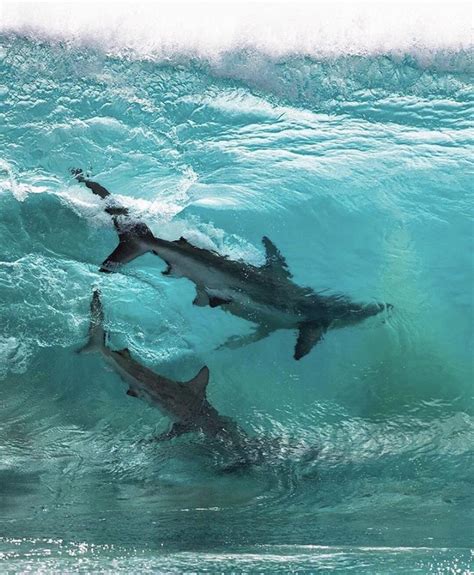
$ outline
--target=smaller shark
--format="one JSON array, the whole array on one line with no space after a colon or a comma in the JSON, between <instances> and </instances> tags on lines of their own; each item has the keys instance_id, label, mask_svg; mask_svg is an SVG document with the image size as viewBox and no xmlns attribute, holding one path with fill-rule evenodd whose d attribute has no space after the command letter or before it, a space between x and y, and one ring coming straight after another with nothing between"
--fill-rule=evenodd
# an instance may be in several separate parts
<instances>
[{"instance_id":1,"label":"smaller shark","mask_svg":"<svg viewBox=\"0 0 474 575\"><path fill-rule=\"evenodd\" d=\"M103 186L88 179L80 169L72 169L72 173L77 180L83 183L94 193L106 201L105 211L110 214L119 237L119 244L101 265L100 271L111 273L145 253L152 253L160 257L168 265L163 274L172 277L186 277L196 285L196 295L193 305L218 307L257 325L255 331L248 336L230 339L224 345L236 347L257 341L280 329L290 329L298 332L293 358L298 360L305 356L321 341L328 330L353 325L394 306L390 304L375 302L366 304L355 302L341 294L324 294L296 284L285 259L273 242L266 235L262 239L266 256L265 264L259 267L237 260L232 260L213 251L196 247L184 238L174 241L169 241L156 237L145 223L133 219L127 208L118 204Z\"/></svg>"},{"instance_id":2,"label":"smaller shark","mask_svg":"<svg viewBox=\"0 0 474 575\"><path fill-rule=\"evenodd\" d=\"M242 435L237 425L231 419L220 415L207 399L206 390L209 379L209 370L207 366L202 367L196 376L187 382L179 382L161 376L135 360L127 348L115 351L106 346L107 333L104 329L104 316L99 289L94 289L90 305L91 315L88 343L78 352L89 352L98 351L129 386L127 395L145 400L159 408L174 421L171 429L156 439L163 440L170 439L189 432L201 432L210 437L222 439L234 443L241 443Z\"/></svg>"}]
</instances>

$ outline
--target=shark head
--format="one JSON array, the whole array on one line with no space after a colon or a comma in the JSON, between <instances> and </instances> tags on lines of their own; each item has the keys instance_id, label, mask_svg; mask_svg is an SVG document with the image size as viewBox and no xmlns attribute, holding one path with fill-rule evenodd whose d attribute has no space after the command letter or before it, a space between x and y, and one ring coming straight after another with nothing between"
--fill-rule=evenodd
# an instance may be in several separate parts
<instances>
[{"instance_id":1,"label":"shark head","mask_svg":"<svg viewBox=\"0 0 474 575\"><path fill-rule=\"evenodd\" d=\"M337 323L346 326L354 325L370 317L377 315L385 310L388 310L394 307L390 304L375 302L376 303L360 304L350 304L346 309L337 319Z\"/></svg>"}]
</instances>

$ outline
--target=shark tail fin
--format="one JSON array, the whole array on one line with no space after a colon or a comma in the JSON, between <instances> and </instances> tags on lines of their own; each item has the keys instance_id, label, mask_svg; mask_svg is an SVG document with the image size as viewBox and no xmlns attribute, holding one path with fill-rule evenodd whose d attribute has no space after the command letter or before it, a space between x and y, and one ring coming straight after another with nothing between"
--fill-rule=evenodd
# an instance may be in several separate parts
<instances>
[{"instance_id":1,"label":"shark tail fin","mask_svg":"<svg viewBox=\"0 0 474 575\"><path fill-rule=\"evenodd\" d=\"M105 344L106 334L103 326L104 320L104 315L102 305L100 298L100 292L98 289L94 289L90 305L91 315L89 330L89 338L87 343L77 353L85 353L99 351Z\"/></svg>"},{"instance_id":2,"label":"shark tail fin","mask_svg":"<svg viewBox=\"0 0 474 575\"><path fill-rule=\"evenodd\" d=\"M72 175L78 182L83 183L96 195L97 195L104 199L111 195L109 191L102 186L96 182L89 180L88 177L81 168L69 168Z\"/></svg>"},{"instance_id":3,"label":"shark tail fin","mask_svg":"<svg viewBox=\"0 0 474 575\"><path fill-rule=\"evenodd\" d=\"M206 395L206 390L209 380L209 368L205 365L198 373L195 377L188 381L187 384L191 386L195 394L200 398L204 399Z\"/></svg>"}]
</instances>

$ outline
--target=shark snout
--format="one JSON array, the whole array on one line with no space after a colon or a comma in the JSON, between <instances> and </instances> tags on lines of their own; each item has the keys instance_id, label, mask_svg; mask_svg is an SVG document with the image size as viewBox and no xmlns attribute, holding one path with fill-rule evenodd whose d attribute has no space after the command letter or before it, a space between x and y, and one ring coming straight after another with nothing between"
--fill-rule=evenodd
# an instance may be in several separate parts
<instances>
[{"instance_id":1,"label":"shark snout","mask_svg":"<svg viewBox=\"0 0 474 575\"><path fill-rule=\"evenodd\" d=\"M392 310L394 308L393 304L389 303L385 303L377 302L378 303L374 304L375 311L371 314L369 315L376 315L384 311L388 312Z\"/></svg>"},{"instance_id":2,"label":"shark snout","mask_svg":"<svg viewBox=\"0 0 474 575\"><path fill-rule=\"evenodd\" d=\"M376 315L386 310L387 311L393 309L393 305L389 303L375 302L376 303L369 304L364 307L362 312L365 317L371 317Z\"/></svg>"}]
</instances>

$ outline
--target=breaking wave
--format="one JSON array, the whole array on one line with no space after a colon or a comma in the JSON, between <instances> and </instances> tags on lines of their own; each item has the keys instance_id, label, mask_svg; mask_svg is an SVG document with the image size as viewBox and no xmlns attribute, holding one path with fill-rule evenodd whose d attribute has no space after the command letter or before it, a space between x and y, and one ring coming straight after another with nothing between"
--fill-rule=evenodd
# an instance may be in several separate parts
<instances>
[{"instance_id":1,"label":"breaking wave","mask_svg":"<svg viewBox=\"0 0 474 575\"><path fill-rule=\"evenodd\" d=\"M78 5L29 7L8 3L3 8L0 42L3 137L0 168L0 379L2 394L0 428L1 558L24 569L34 566L33 551L54 569L80 568L69 563L81 553L94 569L156 568L156 548L166 550L169 570L193 569L199 560L220 568L313 569L316 555L320 566L349 571L366 561L367 571L407 572L415 564L430 570L468 566L474 420L472 413L472 110L471 48L465 6L401 8L348 8L336 22L334 8L274 5L186 8L126 8L100 6L92 11ZM269 235L284 255L298 284L347 294L358 301L393 301L394 314L331 333L300 363L291 358L296 336L288 330L238 350L216 349L230 336L250 333L251 324L220 311L193 307L194 289L190 282L164 277L162 261L147 254L115 275L98 274L97 267L116 245L116 234L99 200L70 177L71 166L86 169L159 236L172 240L184 235L195 244L258 265L263 262L262 235ZM87 334L91 285L101 285L112 348L129 347L136 358L162 374L186 381L205 363L211 368L209 399L219 411L240 423L264 455L248 472L226 473L236 455L191 435L158 446L141 441L167 428L169 421L156 410L126 396L123 383L96 358L76 355Z\"/></svg>"}]
</instances>

